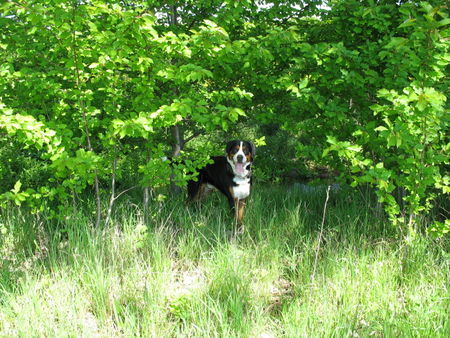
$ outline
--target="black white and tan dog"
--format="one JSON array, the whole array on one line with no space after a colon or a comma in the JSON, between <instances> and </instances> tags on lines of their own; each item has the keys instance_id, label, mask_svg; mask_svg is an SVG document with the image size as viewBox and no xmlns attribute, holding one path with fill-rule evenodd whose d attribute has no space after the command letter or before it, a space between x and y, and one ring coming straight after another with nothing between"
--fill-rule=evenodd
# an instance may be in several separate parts
<instances>
[{"instance_id":1,"label":"black white and tan dog","mask_svg":"<svg viewBox=\"0 0 450 338\"><path fill-rule=\"evenodd\" d=\"M213 162L198 170L198 178L196 182L192 180L188 182L188 197L190 201L198 201L209 191L215 188L224 194L234 215L237 224L241 227L244 214L244 210L247 197L249 196L252 182L252 173L251 168L255 154L256 149L252 142L239 140L234 140L226 144L226 156L216 156L211 158Z\"/></svg>"}]
</instances>

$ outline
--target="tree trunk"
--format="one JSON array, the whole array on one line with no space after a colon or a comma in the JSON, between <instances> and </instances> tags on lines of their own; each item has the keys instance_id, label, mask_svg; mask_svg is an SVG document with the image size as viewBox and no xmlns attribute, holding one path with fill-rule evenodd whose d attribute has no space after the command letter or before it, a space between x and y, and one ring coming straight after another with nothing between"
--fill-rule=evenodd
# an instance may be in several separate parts
<instances>
[{"instance_id":1,"label":"tree trunk","mask_svg":"<svg viewBox=\"0 0 450 338\"><path fill-rule=\"evenodd\" d=\"M176 157L180 156L182 149L183 151L184 141L184 137L182 128L178 125L174 125L173 127L172 125L172 135L173 139L172 150L172 158L176 158ZM181 193L181 188L175 184L174 179L174 174L172 174L171 177L171 192L175 194L177 194Z\"/></svg>"},{"instance_id":2,"label":"tree trunk","mask_svg":"<svg viewBox=\"0 0 450 338\"><path fill-rule=\"evenodd\" d=\"M144 188L143 195L143 204L144 222L146 223L148 222L148 218L149 202L152 194L149 186L145 186ZM150 152L148 152L146 157L147 163L150 161Z\"/></svg>"},{"instance_id":3,"label":"tree trunk","mask_svg":"<svg viewBox=\"0 0 450 338\"><path fill-rule=\"evenodd\" d=\"M116 199L115 192L116 175L117 159L118 158L114 157L112 165L112 169L111 186L111 192L110 199L105 222L105 227L108 226L109 222L111 218L113 206L115 199Z\"/></svg>"},{"instance_id":4,"label":"tree trunk","mask_svg":"<svg viewBox=\"0 0 450 338\"><path fill-rule=\"evenodd\" d=\"M172 158L178 157L183 149L184 145L184 133L182 127L178 125L174 125L171 129L173 142L172 145ZM173 5L169 14L169 21L170 25L177 26L178 24L177 6ZM171 176L171 192L175 194L181 193L181 188L175 184L174 179L174 173ZM172 59L172 63L176 63L176 61ZM174 88L175 95L177 91L176 88Z\"/></svg>"}]
</instances>

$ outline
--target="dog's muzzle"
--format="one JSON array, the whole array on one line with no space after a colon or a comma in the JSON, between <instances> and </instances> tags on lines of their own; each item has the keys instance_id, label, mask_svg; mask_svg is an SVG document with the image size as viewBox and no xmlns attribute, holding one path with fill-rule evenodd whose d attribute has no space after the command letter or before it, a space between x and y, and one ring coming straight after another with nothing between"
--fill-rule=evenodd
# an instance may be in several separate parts
<instances>
[{"instance_id":1,"label":"dog's muzzle","mask_svg":"<svg viewBox=\"0 0 450 338\"><path fill-rule=\"evenodd\" d=\"M244 174L245 173L245 169L244 162L243 164L241 159L241 162L239 162L235 163L235 168L236 172L240 174Z\"/></svg>"}]
</instances>

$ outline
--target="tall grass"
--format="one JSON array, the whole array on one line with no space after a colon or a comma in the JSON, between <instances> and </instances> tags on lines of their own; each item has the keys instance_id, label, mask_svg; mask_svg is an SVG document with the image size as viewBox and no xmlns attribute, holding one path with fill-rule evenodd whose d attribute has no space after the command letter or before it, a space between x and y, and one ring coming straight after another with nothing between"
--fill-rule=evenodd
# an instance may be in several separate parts
<instances>
[{"instance_id":1,"label":"tall grass","mask_svg":"<svg viewBox=\"0 0 450 338\"><path fill-rule=\"evenodd\" d=\"M219 194L213 195L200 208L186 207L181 198L152 204L145 223L141 208L129 201L122 201L117 207L113 221L107 228L95 229L89 221L88 207L58 223L13 208L2 211L0 223L0 253L2 257L0 268L0 336L84 336L88 337L135 336L161 337L184 336L215 337L398 336L450 337L449 312L449 247L447 240L435 241L422 236L406 243L398 231L387 224L369 194L353 191L332 192L327 208L322 241L318 243L325 198L325 189L303 191L294 187L269 187L256 188L247 207L245 233L236 239L231 235L233 228L225 203Z\"/></svg>"}]
</instances>

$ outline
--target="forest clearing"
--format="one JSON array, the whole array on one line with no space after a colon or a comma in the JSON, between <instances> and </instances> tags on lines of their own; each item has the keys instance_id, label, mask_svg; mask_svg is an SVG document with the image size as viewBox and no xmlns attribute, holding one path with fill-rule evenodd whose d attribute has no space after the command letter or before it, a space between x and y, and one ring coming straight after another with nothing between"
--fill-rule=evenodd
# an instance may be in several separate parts
<instances>
[{"instance_id":1,"label":"forest clearing","mask_svg":"<svg viewBox=\"0 0 450 338\"><path fill-rule=\"evenodd\" d=\"M449 44L450 23L448 5L444 1L384 0L278 0L142 1L138 0L13 0L0 3L0 336L165 337L450 337L449 154ZM203 192L214 186L222 190L197 203Z\"/></svg>"}]
</instances>

